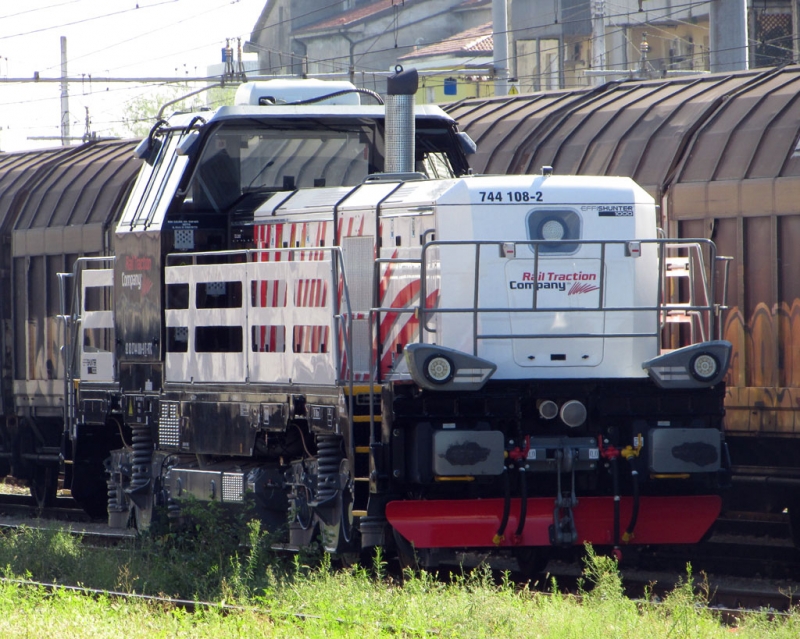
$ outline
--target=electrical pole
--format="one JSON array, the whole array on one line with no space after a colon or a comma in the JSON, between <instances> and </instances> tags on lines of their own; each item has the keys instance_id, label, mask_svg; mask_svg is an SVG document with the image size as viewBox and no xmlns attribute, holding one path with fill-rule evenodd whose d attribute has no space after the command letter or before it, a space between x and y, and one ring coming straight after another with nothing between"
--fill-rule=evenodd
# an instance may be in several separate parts
<instances>
[{"instance_id":1,"label":"electrical pole","mask_svg":"<svg viewBox=\"0 0 800 639\"><path fill-rule=\"evenodd\" d=\"M792 23L793 45L793 60L795 64L800 63L800 0L792 0Z\"/></svg>"},{"instance_id":2,"label":"electrical pole","mask_svg":"<svg viewBox=\"0 0 800 639\"><path fill-rule=\"evenodd\" d=\"M642 40L640 44L640 73L642 79L647 79L649 76L647 57L649 50L649 44L647 40L647 33L642 33Z\"/></svg>"},{"instance_id":3,"label":"electrical pole","mask_svg":"<svg viewBox=\"0 0 800 639\"><path fill-rule=\"evenodd\" d=\"M592 0L592 68L600 71L606 69L605 17L605 0ZM604 84L606 80L605 75L599 74L594 76L594 84L597 86Z\"/></svg>"},{"instance_id":4,"label":"electrical pole","mask_svg":"<svg viewBox=\"0 0 800 639\"><path fill-rule=\"evenodd\" d=\"M60 40L61 48L61 140L62 146L69 146L70 144L69 102L67 64L67 40L65 36L61 36Z\"/></svg>"},{"instance_id":5,"label":"electrical pole","mask_svg":"<svg viewBox=\"0 0 800 639\"><path fill-rule=\"evenodd\" d=\"M749 56L747 18L747 0L712 0L709 5L710 41L710 71L714 73L747 70L749 66Z\"/></svg>"},{"instance_id":6,"label":"electrical pole","mask_svg":"<svg viewBox=\"0 0 800 639\"><path fill-rule=\"evenodd\" d=\"M492 5L493 33L493 54L495 78L494 83L494 91L496 96L504 96L508 94L508 80L509 76L508 63L508 31L507 0L493 0Z\"/></svg>"}]
</instances>

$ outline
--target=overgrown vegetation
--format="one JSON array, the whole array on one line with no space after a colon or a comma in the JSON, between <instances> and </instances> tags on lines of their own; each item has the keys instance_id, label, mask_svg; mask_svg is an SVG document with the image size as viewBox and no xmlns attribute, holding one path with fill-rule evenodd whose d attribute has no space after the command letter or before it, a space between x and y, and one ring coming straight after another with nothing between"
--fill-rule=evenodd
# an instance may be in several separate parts
<instances>
[{"instance_id":1,"label":"overgrown vegetation","mask_svg":"<svg viewBox=\"0 0 800 639\"><path fill-rule=\"evenodd\" d=\"M560 594L554 581L549 593L538 592L505 579L498 584L489 569L481 568L441 580L425 571L406 571L401 579L390 577L379 553L369 565L337 570L323 553L287 557L271 551L272 539L254 523L244 526L239 518L207 504L190 506L190 524L179 530L156 527L153 533L117 549L95 549L62 532L22 529L0 535L0 564L4 578L29 579L113 590L235 604L244 608L226 614L214 607L191 614L175 608L42 590L15 582L0 583L0 634L5 637L50 635L90 637L118 636L122 627L126 635L214 637L239 636L392 636L592 638L629 637L729 637L732 631L747 637L796 637L800 631L800 616L771 619L767 614L747 617L738 628L726 627L705 605L707 593L695 591L691 574L658 605L626 599L616 562L587 548L580 598Z\"/></svg>"}]
</instances>

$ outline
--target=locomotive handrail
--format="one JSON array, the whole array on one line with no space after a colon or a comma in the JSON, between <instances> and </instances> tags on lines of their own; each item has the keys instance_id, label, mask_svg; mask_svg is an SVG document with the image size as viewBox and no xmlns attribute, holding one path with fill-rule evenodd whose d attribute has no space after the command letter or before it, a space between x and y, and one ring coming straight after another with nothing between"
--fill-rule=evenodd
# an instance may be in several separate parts
<instances>
[{"instance_id":1,"label":"locomotive handrail","mask_svg":"<svg viewBox=\"0 0 800 639\"><path fill-rule=\"evenodd\" d=\"M718 329L718 335L717 339L723 339L722 330L723 332L723 319L722 315L725 311L729 310L729 306L727 305L729 277L729 267L734 258L730 256L716 256L717 262L721 262L723 265L723 280L721 297L721 301L717 306L717 312L719 316Z\"/></svg>"},{"instance_id":2,"label":"locomotive handrail","mask_svg":"<svg viewBox=\"0 0 800 639\"><path fill-rule=\"evenodd\" d=\"M81 320L81 308L80 281L77 274L84 270L85 265L96 263L115 263L115 256L97 256L95 257L80 257L75 260L71 273L57 273L59 284L59 305L61 313L59 317L64 323L64 419L66 431L74 436L74 429L76 416L74 376L75 354L78 349L78 333L76 329ZM67 310L67 278L72 278L73 293L70 304L71 308Z\"/></svg>"},{"instance_id":3,"label":"locomotive handrail","mask_svg":"<svg viewBox=\"0 0 800 639\"><path fill-rule=\"evenodd\" d=\"M332 314L334 333L331 337L332 341L335 385L348 386L348 426L350 442L353 436L353 402L354 372L352 323L354 316L351 305L343 254L340 245L329 247L298 247L249 249L202 252L170 253L166 257L165 263L167 268L186 266L197 266L197 258L223 258L218 263L226 264L225 259L232 257L244 257L247 263L265 265L270 263L284 265L288 262L308 264L326 260L293 260L271 261L257 259L262 256L288 253L293 255L299 253L317 254L326 253L331 255L330 263ZM343 366L338 336L341 329L342 339L347 366ZM342 282L342 291L345 309L341 308L339 295L336 294L340 277ZM185 261L188 257L192 264L174 264L175 260ZM341 378L343 370L347 379Z\"/></svg>"},{"instance_id":4,"label":"locomotive handrail","mask_svg":"<svg viewBox=\"0 0 800 639\"><path fill-rule=\"evenodd\" d=\"M660 341L662 331L661 320L662 314L679 310L688 314L704 315L708 331L701 325L702 339L715 333L715 315L720 307L714 303L714 279L706 276L702 249L707 247L711 264L716 263L716 248L712 241L702 238L677 239L656 238L648 240L528 240L524 241L486 240L433 240L424 244L422 248L420 280L420 301L418 309L420 324L419 342L424 342L424 331L434 334L437 330L429 325L429 318L437 314L472 314L473 354L477 355L477 342L486 339L517 339L552 338L554 334L480 334L477 327L478 315L498 313L511 315L522 313L591 313L599 311L616 313L657 311L656 324L652 332L624 333L558 333L558 338L583 338L592 337L615 338L652 337ZM479 294L482 247L489 246L503 250L504 245L527 246L532 248L533 270L533 281L538 283L540 246L576 245L599 247L599 257L590 257L600 262L598 277L598 300L596 305L579 307L538 307L538 287L532 287L532 303L530 307L479 307ZM609 306L605 304L606 246L615 245L630 249L632 243L638 245L654 245L658 247L658 269L656 303L652 306ZM469 307L426 307L429 261L441 262L441 258L429 260L427 252L437 247L475 246L473 294L473 305ZM694 285L690 286L690 303L672 303L663 301L665 292L666 252L675 249L696 250L695 260L701 264L701 285L705 303L697 303L694 297ZM690 264L695 263L689 255ZM692 342L695 336L692 328Z\"/></svg>"},{"instance_id":5,"label":"locomotive handrail","mask_svg":"<svg viewBox=\"0 0 800 639\"><path fill-rule=\"evenodd\" d=\"M351 309L347 279L341 247L333 246L330 247L295 247L230 250L207 252L193 252L171 253L166 256L166 268L198 265L198 258L215 258L214 264L227 264L226 259L232 257L244 257L247 263L264 265L271 263L283 265L288 262L307 263L321 262L326 260L284 260L280 261L258 260L258 256L277 254L328 253L336 257L330 260L331 268L331 283L333 290L337 290L338 278L342 278L345 309L340 309L338 296L332 294L333 318L337 323L346 320L341 327L344 333L345 355L352 366L352 320L354 316ZM338 341L334 339L333 343L336 379L336 385L343 381L340 375L341 365L341 355L339 351ZM352 368L347 383L353 384ZM180 265L174 262L181 259ZM191 263L185 263L188 258ZM230 262L233 264L245 262Z\"/></svg>"},{"instance_id":6,"label":"locomotive handrail","mask_svg":"<svg viewBox=\"0 0 800 639\"><path fill-rule=\"evenodd\" d=\"M666 283L668 272L667 264L670 256L663 254L671 249L679 249L684 248L690 251L694 250L698 262L702 263L702 249L700 244L694 240L687 240L681 243L669 239L665 244L660 247L660 272L661 282ZM689 289L689 304L664 305L664 309L682 311L689 315L699 312L695 309L695 288L694 283L696 275L695 260L688 254L688 276L690 284ZM713 295L709 296L708 289L708 281L705 268L701 268L700 273L702 288L706 304L713 307ZM698 322L701 342L706 340L706 333L702 322ZM692 343L696 342L695 325L692 321L690 325L691 339ZM713 335L713 319L709 324L709 330L708 334ZM667 322L667 313L660 328L663 329ZM712 254L712 265L715 260ZM662 294L658 299L664 299ZM713 318L713 313L708 314ZM666 295L666 286L664 293Z\"/></svg>"}]
</instances>

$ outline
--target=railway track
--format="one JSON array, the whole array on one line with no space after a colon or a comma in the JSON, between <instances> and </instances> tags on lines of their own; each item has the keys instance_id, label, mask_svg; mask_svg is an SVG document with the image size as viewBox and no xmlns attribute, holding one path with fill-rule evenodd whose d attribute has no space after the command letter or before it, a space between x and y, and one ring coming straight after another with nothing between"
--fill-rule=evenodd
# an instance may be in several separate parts
<instances>
[{"instance_id":1,"label":"railway track","mask_svg":"<svg viewBox=\"0 0 800 639\"><path fill-rule=\"evenodd\" d=\"M800 580L800 551L794 546L786 515L736 512L726 514L718 520L707 539L697 545L653 547L641 553L638 559L639 565L657 568L667 567L678 570L690 562L695 570L732 577Z\"/></svg>"},{"instance_id":2,"label":"railway track","mask_svg":"<svg viewBox=\"0 0 800 639\"><path fill-rule=\"evenodd\" d=\"M110 529L104 520L93 520L75 504L71 497L61 496L57 498L53 507L39 509L31 497L20 494L0 494L0 530L13 530L23 526L31 529L50 530L63 530L80 537L87 544L99 546L110 546L125 540L135 539L137 533L132 530Z\"/></svg>"}]
</instances>

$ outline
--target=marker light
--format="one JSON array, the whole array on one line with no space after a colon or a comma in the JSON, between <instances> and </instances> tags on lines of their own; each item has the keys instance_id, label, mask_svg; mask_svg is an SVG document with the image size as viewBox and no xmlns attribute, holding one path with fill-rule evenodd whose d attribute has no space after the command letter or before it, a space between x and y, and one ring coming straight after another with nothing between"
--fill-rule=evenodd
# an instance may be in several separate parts
<instances>
[{"instance_id":1,"label":"marker light","mask_svg":"<svg viewBox=\"0 0 800 639\"><path fill-rule=\"evenodd\" d=\"M427 378L431 381L438 384L443 384L449 381L453 377L454 367L449 359L440 355L434 355L425 362L425 373Z\"/></svg>"},{"instance_id":2,"label":"marker light","mask_svg":"<svg viewBox=\"0 0 800 639\"><path fill-rule=\"evenodd\" d=\"M692 361L691 366L691 371L694 377L703 381L713 378L717 373L719 366L717 359L713 355L706 353L698 354Z\"/></svg>"}]
</instances>

